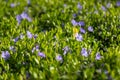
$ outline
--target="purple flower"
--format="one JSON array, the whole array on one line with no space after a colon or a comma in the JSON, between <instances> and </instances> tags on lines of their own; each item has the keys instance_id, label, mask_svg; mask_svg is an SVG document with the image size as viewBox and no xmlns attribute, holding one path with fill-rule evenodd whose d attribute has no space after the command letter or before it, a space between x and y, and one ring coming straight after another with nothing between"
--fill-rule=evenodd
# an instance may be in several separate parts
<instances>
[{"instance_id":1,"label":"purple flower","mask_svg":"<svg viewBox=\"0 0 120 80\"><path fill-rule=\"evenodd\" d=\"M12 8L16 6L16 4L12 3L10 5Z\"/></svg>"},{"instance_id":2,"label":"purple flower","mask_svg":"<svg viewBox=\"0 0 120 80\"><path fill-rule=\"evenodd\" d=\"M36 49L35 48L35 47L33 47L32 52L33 54Z\"/></svg>"},{"instance_id":3,"label":"purple flower","mask_svg":"<svg viewBox=\"0 0 120 80\"><path fill-rule=\"evenodd\" d=\"M102 56L101 56L99 52L96 53L96 59L95 57L96 60L100 60Z\"/></svg>"},{"instance_id":4,"label":"purple flower","mask_svg":"<svg viewBox=\"0 0 120 80\"><path fill-rule=\"evenodd\" d=\"M27 0L27 4L30 5L31 3L31 1L29 0Z\"/></svg>"},{"instance_id":5,"label":"purple flower","mask_svg":"<svg viewBox=\"0 0 120 80\"><path fill-rule=\"evenodd\" d=\"M78 9L82 9L82 7L79 2L77 6Z\"/></svg>"},{"instance_id":6,"label":"purple flower","mask_svg":"<svg viewBox=\"0 0 120 80\"><path fill-rule=\"evenodd\" d=\"M30 22L33 20L28 16L29 15L25 12L24 11L21 15L22 19L26 19Z\"/></svg>"},{"instance_id":7,"label":"purple flower","mask_svg":"<svg viewBox=\"0 0 120 80\"><path fill-rule=\"evenodd\" d=\"M104 72L107 76L108 72L109 74L108 70L104 70Z\"/></svg>"},{"instance_id":8,"label":"purple flower","mask_svg":"<svg viewBox=\"0 0 120 80\"><path fill-rule=\"evenodd\" d=\"M106 11L106 8L103 6L101 6L102 10L105 11Z\"/></svg>"},{"instance_id":9,"label":"purple flower","mask_svg":"<svg viewBox=\"0 0 120 80\"><path fill-rule=\"evenodd\" d=\"M17 38L13 39L14 42L17 42L19 39L19 37L15 37Z\"/></svg>"},{"instance_id":10,"label":"purple flower","mask_svg":"<svg viewBox=\"0 0 120 80\"><path fill-rule=\"evenodd\" d=\"M40 57L45 58L46 57L44 53L40 52L38 52L38 54Z\"/></svg>"},{"instance_id":11,"label":"purple flower","mask_svg":"<svg viewBox=\"0 0 120 80\"><path fill-rule=\"evenodd\" d=\"M62 5L65 7L67 7L67 4Z\"/></svg>"},{"instance_id":12,"label":"purple flower","mask_svg":"<svg viewBox=\"0 0 120 80\"><path fill-rule=\"evenodd\" d=\"M120 7L118 6L120 6L120 1L117 1L116 6Z\"/></svg>"},{"instance_id":13,"label":"purple flower","mask_svg":"<svg viewBox=\"0 0 120 80\"><path fill-rule=\"evenodd\" d=\"M78 24L80 26L85 26L85 25L84 21L79 21Z\"/></svg>"},{"instance_id":14,"label":"purple flower","mask_svg":"<svg viewBox=\"0 0 120 80\"><path fill-rule=\"evenodd\" d=\"M29 17L25 18L30 22L32 22L32 19Z\"/></svg>"},{"instance_id":15,"label":"purple flower","mask_svg":"<svg viewBox=\"0 0 120 80\"><path fill-rule=\"evenodd\" d=\"M62 61L63 59L61 55L57 55L56 58L57 61Z\"/></svg>"},{"instance_id":16,"label":"purple flower","mask_svg":"<svg viewBox=\"0 0 120 80\"><path fill-rule=\"evenodd\" d=\"M108 8L110 8L111 4L112 3L109 3L105 6Z\"/></svg>"},{"instance_id":17,"label":"purple flower","mask_svg":"<svg viewBox=\"0 0 120 80\"><path fill-rule=\"evenodd\" d=\"M71 22L73 26L77 26L79 24L73 19L72 18Z\"/></svg>"},{"instance_id":18,"label":"purple flower","mask_svg":"<svg viewBox=\"0 0 120 80\"><path fill-rule=\"evenodd\" d=\"M32 53L36 50L37 51L39 51L39 45L36 45L34 48L33 46Z\"/></svg>"},{"instance_id":19,"label":"purple flower","mask_svg":"<svg viewBox=\"0 0 120 80\"><path fill-rule=\"evenodd\" d=\"M21 15L18 15L17 14L16 19L18 23L19 24L20 24L22 19Z\"/></svg>"},{"instance_id":20,"label":"purple flower","mask_svg":"<svg viewBox=\"0 0 120 80\"><path fill-rule=\"evenodd\" d=\"M66 48L65 46L62 50L65 52L63 54L65 55L70 49L67 45Z\"/></svg>"},{"instance_id":21,"label":"purple flower","mask_svg":"<svg viewBox=\"0 0 120 80\"><path fill-rule=\"evenodd\" d=\"M83 33L85 33L85 30L82 28L80 28L80 32Z\"/></svg>"},{"instance_id":22,"label":"purple flower","mask_svg":"<svg viewBox=\"0 0 120 80\"><path fill-rule=\"evenodd\" d=\"M10 58L10 53L7 51L2 51L2 56L1 54L2 58L4 58L6 60Z\"/></svg>"},{"instance_id":23,"label":"purple flower","mask_svg":"<svg viewBox=\"0 0 120 80\"><path fill-rule=\"evenodd\" d=\"M13 50L14 48L14 46L10 46L10 48L8 49Z\"/></svg>"},{"instance_id":24,"label":"purple flower","mask_svg":"<svg viewBox=\"0 0 120 80\"><path fill-rule=\"evenodd\" d=\"M28 15L26 12L23 12L21 15L22 18L25 19L29 16Z\"/></svg>"},{"instance_id":25,"label":"purple flower","mask_svg":"<svg viewBox=\"0 0 120 80\"><path fill-rule=\"evenodd\" d=\"M16 51L14 46L10 46L10 48L9 49L14 52Z\"/></svg>"},{"instance_id":26,"label":"purple flower","mask_svg":"<svg viewBox=\"0 0 120 80\"><path fill-rule=\"evenodd\" d=\"M35 51L39 51L39 45L36 45L35 49L37 50Z\"/></svg>"},{"instance_id":27,"label":"purple flower","mask_svg":"<svg viewBox=\"0 0 120 80\"><path fill-rule=\"evenodd\" d=\"M76 18L77 16L77 14L73 14L73 18Z\"/></svg>"},{"instance_id":28,"label":"purple flower","mask_svg":"<svg viewBox=\"0 0 120 80\"><path fill-rule=\"evenodd\" d=\"M83 39L83 38L81 34L76 34L75 36L77 41L82 41Z\"/></svg>"},{"instance_id":29,"label":"purple flower","mask_svg":"<svg viewBox=\"0 0 120 80\"><path fill-rule=\"evenodd\" d=\"M30 40L33 36L33 34L29 31L27 31L27 35L29 39L30 37Z\"/></svg>"},{"instance_id":30,"label":"purple flower","mask_svg":"<svg viewBox=\"0 0 120 80\"><path fill-rule=\"evenodd\" d=\"M36 39L38 35L36 33L34 36L35 40Z\"/></svg>"},{"instance_id":31,"label":"purple flower","mask_svg":"<svg viewBox=\"0 0 120 80\"><path fill-rule=\"evenodd\" d=\"M88 31L93 32L93 28L94 27L90 26L88 27Z\"/></svg>"},{"instance_id":32,"label":"purple flower","mask_svg":"<svg viewBox=\"0 0 120 80\"><path fill-rule=\"evenodd\" d=\"M86 48L82 48L81 53L82 56L87 57L88 57L88 54Z\"/></svg>"},{"instance_id":33,"label":"purple flower","mask_svg":"<svg viewBox=\"0 0 120 80\"><path fill-rule=\"evenodd\" d=\"M22 34L20 34L20 39L23 39L24 37L24 35Z\"/></svg>"}]
</instances>

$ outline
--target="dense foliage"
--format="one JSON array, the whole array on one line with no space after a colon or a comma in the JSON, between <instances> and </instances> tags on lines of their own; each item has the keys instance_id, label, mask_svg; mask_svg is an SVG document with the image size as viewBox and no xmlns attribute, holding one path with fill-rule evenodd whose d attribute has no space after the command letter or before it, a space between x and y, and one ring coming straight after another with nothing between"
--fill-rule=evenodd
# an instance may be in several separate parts
<instances>
[{"instance_id":1,"label":"dense foliage","mask_svg":"<svg viewBox=\"0 0 120 80\"><path fill-rule=\"evenodd\" d=\"M120 1L114 0L56 0L0 0L0 80L58 80L62 80L66 79L73 80L120 80Z\"/></svg>"}]
</instances>

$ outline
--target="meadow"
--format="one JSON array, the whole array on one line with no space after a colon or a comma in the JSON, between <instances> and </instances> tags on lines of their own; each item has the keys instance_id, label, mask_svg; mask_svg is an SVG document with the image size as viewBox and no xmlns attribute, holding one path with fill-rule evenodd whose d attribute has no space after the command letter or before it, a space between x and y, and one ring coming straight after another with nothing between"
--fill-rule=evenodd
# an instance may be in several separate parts
<instances>
[{"instance_id":1,"label":"meadow","mask_svg":"<svg viewBox=\"0 0 120 80\"><path fill-rule=\"evenodd\" d=\"M120 80L120 1L116 0L0 0L0 80Z\"/></svg>"}]
</instances>

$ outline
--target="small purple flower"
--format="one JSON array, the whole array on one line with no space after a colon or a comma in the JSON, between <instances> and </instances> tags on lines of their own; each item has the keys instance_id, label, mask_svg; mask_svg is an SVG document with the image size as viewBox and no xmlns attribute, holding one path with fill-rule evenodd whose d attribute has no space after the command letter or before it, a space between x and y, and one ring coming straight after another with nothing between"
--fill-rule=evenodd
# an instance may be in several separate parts
<instances>
[{"instance_id":1,"label":"small purple flower","mask_svg":"<svg viewBox=\"0 0 120 80\"><path fill-rule=\"evenodd\" d=\"M30 22L33 20L28 16L29 15L25 12L24 11L21 15L22 19L26 19Z\"/></svg>"},{"instance_id":2,"label":"small purple flower","mask_svg":"<svg viewBox=\"0 0 120 80\"><path fill-rule=\"evenodd\" d=\"M77 14L73 14L73 18L76 18L77 16Z\"/></svg>"},{"instance_id":3,"label":"small purple flower","mask_svg":"<svg viewBox=\"0 0 120 80\"><path fill-rule=\"evenodd\" d=\"M1 54L2 58L4 58L6 60L10 58L10 53L7 51L2 51L2 56Z\"/></svg>"},{"instance_id":4,"label":"small purple flower","mask_svg":"<svg viewBox=\"0 0 120 80\"><path fill-rule=\"evenodd\" d=\"M85 33L85 30L82 28L80 28L80 32L83 33Z\"/></svg>"},{"instance_id":5,"label":"small purple flower","mask_svg":"<svg viewBox=\"0 0 120 80\"><path fill-rule=\"evenodd\" d=\"M24 37L24 35L22 34L20 34L20 39L23 39Z\"/></svg>"},{"instance_id":6,"label":"small purple flower","mask_svg":"<svg viewBox=\"0 0 120 80\"><path fill-rule=\"evenodd\" d=\"M66 4L62 5L65 7L68 5Z\"/></svg>"},{"instance_id":7,"label":"small purple flower","mask_svg":"<svg viewBox=\"0 0 120 80\"><path fill-rule=\"evenodd\" d=\"M35 40L36 39L38 35L36 33L34 36Z\"/></svg>"},{"instance_id":8,"label":"small purple flower","mask_svg":"<svg viewBox=\"0 0 120 80\"><path fill-rule=\"evenodd\" d=\"M36 49L35 48L35 47L33 47L32 52L33 54Z\"/></svg>"},{"instance_id":9,"label":"small purple flower","mask_svg":"<svg viewBox=\"0 0 120 80\"><path fill-rule=\"evenodd\" d=\"M63 55L67 54L67 52L71 49L67 46L62 49L64 52L63 54L65 54Z\"/></svg>"},{"instance_id":10,"label":"small purple flower","mask_svg":"<svg viewBox=\"0 0 120 80\"><path fill-rule=\"evenodd\" d=\"M29 39L30 37L30 40L33 36L33 34L29 31L27 31L27 35Z\"/></svg>"},{"instance_id":11,"label":"small purple flower","mask_svg":"<svg viewBox=\"0 0 120 80\"><path fill-rule=\"evenodd\" d=\"M16 19L18 23L19 24L20 24L22 19L21 15L18 15L17 14Z\"/></svg>"},{"instance_id":12,"label":"small purple flower","mask_svg":"<svg viewBox=\"0 0 120 80\"><path fill-rule=\"evenodd\" d=\"M39 45L36 45L34 48L33 46L32 53L36 50L37 51L39 51Z\"/></svg>"},{"instance_id":13,"label":"small purple flower","mask_svg":"<svg viewBox=\"0 0 120 80\"><path fill-rule=\"evenodd\" d=\"M39 51L39 45L36 45L34 48L33 46L32 53L36 50L37 51Z\"/></svg>"},{"instance_id":14,"label":"small purple flower","mask_svg":"<svg viewBox=\"0 0 120 80\"><path fill-rule=\"evenodd\" d=\"M63 59L61 55L57 55L56 58L57 61L62 61Z\"/></svg>"},{"instance_id":15,"label":"small purple flower","mask_svg":"<svg viewBox=\"0 0 120 80\"><path fill-rule=\"evenodd\" d=\"M94 27L90 26L88 27L88 31L93 32L93 28Z\"/></svg>"},{"instance_id":16,"label":"small purple flower","mask_svg":"<svg viewBox=\"0 0 120 80\"><path fill-rule=\"evenodd\" d=\"M78 9L82 9L82 7L79 2L77 6Z\"/></svg>"},{"instance_id":17,"label":"small purple flower","mask_svg":"<svg viewBox=\"0 0 120 80\"><path fill-rule=\"evenodd\" d=\"M40 52L38 52L38 54L40 57L45 58L46 57L44 53Z\"/></svg>"},{"instance_id":18,"label":"small purple flower","mask_svg":"<svg viewBox=\"0 0 120 80\"><path fill-rule=\"evenodd\" d=\"M14 46L10 46L10 48L9 49L14 52L16 51Z\"/></svg>"},{"instance_id":19,"label":"small purple flower","mask_svg":"<svg viewBox=\"0 0 120 80\"><path fill-rule=\"evenodd\" d=\"M102 56L101 56L99 52L96 53L96 59L95 57L96 60L100 60Z\"/></svg>"},{"instance_id":20,"label":"small purple flower","mask_svg":"<svg viewBox=\"0 0 120 80\"><path fill-rule=\"evenodd\" d=\"M109 8L110 8L111 4L112 3L107 3L106 7Z\"/></svg>"},{"instance_id":21,"label":"small purple flower","mask_svg":"<svg viewBox=\"0 0 120 80\"><path fill-rule=\"evenodd\" d=\"M14 46L10 46L10 48L8 49L13 50L14 48Z\"/></svg>"},{"instance_id":22,"label":"small purple flower","mask_svg":"<svg viewBox=\"0 0 120 80\"><path fill-rule=\"evenodd\" d=\"M77 26L79 24L73 19L72 18L71 22L73 26Z\"/></svg>"},{"instance_id":23,"label":"small purple flower","mask_svg":"<svg viewBox=\"0 0 120 80\"><path fill-rule=\"evenodd\" d=\"M82 48L81 53L82 56L87 57L88 57L88 54L86 48Z\"/></svg>"},{"instance_id":24,"label":"small purple flower","mask_svg":"<svg viewBox=\"0 0 120 80\"><path fill-rule=\"evenodd\" d=\"M75 36L77 41L82 41L83 39L82 35L80 34L76 34L76 36Z\"/></svg>"},{"instance_id":25,"label":"small purple flower","mask_svg":"<svg viewBox=\"0 0 120 80\"><path fill-rule=\"evenodd\" d=\"M17 42L19 39L19 37L15 37L17 38L13 39L14 42Z\"/></svg>"},{"instance_id":26,"label":"small purple flower","mask_svg":"<svg viewBox=\"0 0 120 80\"><path fill-rule=\"evenodd\" d=\"M102 10L105 11L106 11L106 8L103 6L101 6Z\"/></svg>"},{"instance_id":27,"label":"small purple flower","mask_svg":"<svg viewBox=\"0 0 120 80\"><path fill-rule=\"evenodd\" d=\"M104 72L107 76L109 72L108 71L108 70L104 70Z\"/></svg>"},{"instance_id":28,"label":"small purple flower","mask_svg":"<svg viewBox=\"0 0 120 80\"><path fill-rule=\"evenodd\" d=\"M120 6L120 1L117 1L116 6L120 7L118 6Z\"/></svg>"},{"instance_id":29,"label":"small purple flower","mask_svg":"<svg viewBox=\"0 0 120 80\"><path fill-rule=\"evenodd\" d=\"M25 19L29 16L28 15L26 12L23 12L21 15L22 18Z\"/></svg>"},{"instance_id":30,"label":"small purple flower","mask_svg":"<svg viewBox=\"0 0 120 80\"><path fill-rule=\"evenodd\" d=\"M85 25L84 21L79 21L78 24L80 26L85 26Z\"/></svg>"},{"instance_id":31,"label":"small purple flower","mask_svg":"<svg viewBox=\"0 0 120 80\"><path fill-rule=\"evenodd\" d=\"M30 22L32 22L32 19L29 17L25 18Z\"/></svg>"},{"instance_id":32,"label":"small purple flower","mask_svg":"<svg viewBox=\"0 0 120 80\"><path fill-rule=\"evenodd\" d=\"M29 0L27 0L27 4L30 5L31 3L31 1Z\"/></svg>"},{"instance_id":33,"label":"small purple flower","mask_svg":"<svg viewBox=\"0 0 120 80\"><path fill-rule=\"evenodd\" d=\"M10 4L11 8L12 8L16 6L16 4L12 3Z\"/></svg>"},{"instance_id":34,"label":"small purple flower","mask_svg":"<svg viewBox=\"0 0 120 80\"><path fill-rule=\"evenodd\" d=\"M35 49L37 50L35 51L39 51L39 45L36 45Z\"/></svg>"}]
</instances>

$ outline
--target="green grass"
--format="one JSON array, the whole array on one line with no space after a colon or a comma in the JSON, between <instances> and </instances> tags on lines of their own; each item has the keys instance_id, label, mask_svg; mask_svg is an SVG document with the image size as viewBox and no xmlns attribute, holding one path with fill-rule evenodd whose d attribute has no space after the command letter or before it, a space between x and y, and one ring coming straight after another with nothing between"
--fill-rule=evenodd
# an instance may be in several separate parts
<instances>
[{"instance_id":1,"label":"green grass","mask_svg":"<svg viewBox=\"0 0 120 80\"><path fill-rule=\"evenodd\" d=\"M0 80L67 80L65 79L72 80L120 80L120 6L116 6L117 1L103 0L46 0L31 0L31 4L27 4L27 0L0 0ZM19 25L15 17L23 12L27 12L27 13L32 20L30 23L27 19L23 19ZM73 26L71 22L74 18L78 22L83 20L86 26ZM9 51L10 56L6 61L2 55L3 51ZM82 35L83 39L82 41L77 41L75 37L76 32ZM85 48L90 54L86 57L82 55L82 49ZM31 31L32 35L37 35L37 38L31 37L33 38L28 38L27 31ZM96 54L99 52L101 56L101 60L96 60ZM85 29L86 32L84 34L79 31L81 27ZM38 52L41 52L45 54L45 58L38 55ZM69 48L66 55L63 49L67 46ZM88 31L89 26L93 26L93 32ZM32 52L33 48L39 45L39 49ZM56 58L59 54L62 58L62 60L57 60ZM81 3L82 9L77 8L78 3ZM9 5L14 2L16 5L14 8ZM19 37L18 41L14 42L13 40L17 37ZM15 46L13 50L9 50L11 46ZM24 36L23 39L19 39L21 34ZM106 10L102 10L101 6L104 6ZM110 3L110 5L107 9L107 3ZM76 17L73 17L73 13L77 15Z\"/></svg>"}]
</instances>

